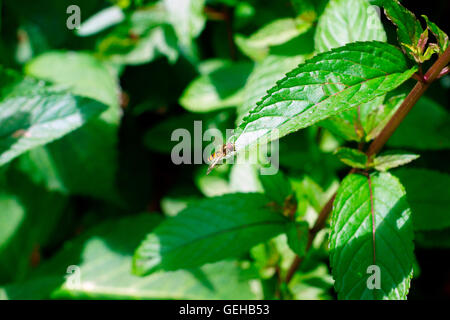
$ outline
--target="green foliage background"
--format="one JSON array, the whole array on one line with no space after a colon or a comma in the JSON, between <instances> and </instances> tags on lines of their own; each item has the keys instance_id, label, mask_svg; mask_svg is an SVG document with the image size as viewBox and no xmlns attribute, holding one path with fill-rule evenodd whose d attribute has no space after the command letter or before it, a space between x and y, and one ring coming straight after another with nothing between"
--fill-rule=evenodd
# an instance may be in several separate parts
<instances>
[{"instance_id":1,"label":"green foliage background","mask_svg":"<svg viewBox=\"0 0 450 320\"><path fill-rule=\"evenodd\" d=\"M0 299L48 299L52 298L119 299L403 299L450 298L450 156L449 75L437 80L388 141L385 152L371 161L359 148L377 137L415 83L408 79L418 70L416 46L423 27L405 12L396 27L370 7L373 3L383 7L396 6L396 1L340 0L106 0L0 1ZM262 141L275 128L280 130L280 172L271 177L258 174L264 163L223 165L206 175L207 165L176 165L171 162L172 132L179 127L192 131L195 120L201 120L203 128L234 129L237 149ZM424 14L437 25L427 22L442 50L446 35L435 25L448 32L448 1L442 0L422 6L405 1L401 2L418 16ZM365 286L366 267L372 262L370 208L376 211L377 258L383 274L382 289L371 293ZM333 214L311 244L307 235L325 204L337 190ZM81 9L81 26L74 30L67 29L68 7L75 4ZM288 283L283 282L297 254L303 261ZM349 167L372 170L368 175L346 174ZM424 71L441 52L437 50L430 61L423 62Z\"/></svg>"}]
</instances>

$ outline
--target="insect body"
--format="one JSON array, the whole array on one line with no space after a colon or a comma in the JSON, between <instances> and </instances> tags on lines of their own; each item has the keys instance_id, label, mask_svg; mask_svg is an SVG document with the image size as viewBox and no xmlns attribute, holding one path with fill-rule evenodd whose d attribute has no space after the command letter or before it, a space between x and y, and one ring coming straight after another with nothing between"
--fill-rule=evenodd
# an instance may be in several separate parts
<instances>
[{"instance_id":1,"label":"insect body","mask_svg":"<svg viewBox=\"0 0 450 320\"><path fill-rule=\"evenodd\" d=\"M208 158L208 163L209 161L210 165L207 171L208 175L214 167L218 164L218 162L231 153L235 150L235 148L234 144L230 143L226 143L220 147L220 149L215 152Z\"/></svg>"}]
</instances>

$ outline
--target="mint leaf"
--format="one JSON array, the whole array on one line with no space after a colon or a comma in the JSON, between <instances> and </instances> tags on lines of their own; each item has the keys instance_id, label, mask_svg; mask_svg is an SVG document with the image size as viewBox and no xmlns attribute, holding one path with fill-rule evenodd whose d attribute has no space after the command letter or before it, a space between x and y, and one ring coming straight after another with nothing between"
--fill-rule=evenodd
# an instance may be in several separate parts
<instances>
[{"instance_id":1,"label":"mint leaf","mask_svg":"<svg viewBox=\"0 0 450 320\"><path fill-rule=\"evenodd\" d=\"M330 259L335 286L339 299L406 299L412 275L414 258L413 251L413 229L410 209L406 200L406 194L400 182L394 177L388 173L372 173L369 178L363 175L353 174L346 177L339 188L333 207L331 223L330 248ZM369 289L368 283L373 284L369 277L374 273L367 271L368 267L373 265L379 266L380 289ZM375 222L375 235L373 231L373 218Z\"/></svg>"},{"instance_id":2,"label":"mint leaf","mask_svg":"<svg viewBox=\"0 0 450 320\"><path fill-rule=\"evenodd\" d=\"M404 56L397 48L385 43L373 41L353 43L318 55L288 73L284 79L280 80L243 120L236 131L235 139L236 151L269 136L273 129L278 129L279 135L270 139L278 138L313 124L324 119L376 98L395 88L405 81L415 72L416 68L408 69Z\"/></svg>"},{"instance_id":3,"label":"mint leaf","mask_svg":"<svg viewBox=\"0 0 450 320\"><path fill-rule=\"evenodd\" d=\"M243 52L254 60L263 60L269 53L270 47L280 45L306 32L312 25L312 21L306 20L300 17L296 18L284 18L275 20L264 26L256 32L247 38L241 35L236 35L236 43L241 50Z\"/></svg>"},{"instance_id":4,"label":"mint leaf","mask_svg":"<svg viewBox=\"0 0 450 320\"><path fill-rule=\"evenodd\" d=\"M267 204L271 201L261 194L230 194L219 197L207 199L185 209L176 216L165 221L149 234L136 251L134 258L133 267L134 272L139 275L147 274L159 269L170 270L195 267L203 264L237 256L259 243L267 240L278 234L283 232L290 221L275 211Z\"/></svg>"},{"instance_id":5,"label":"mint leaf","mask_svg":"<svg viewBox=\"0 0 450 320\"><path fill-rule=\"evenodd\" d=\"M348 165L354 168L356 168L365 169L367 165L368 159L366 155L361 151L354 149L345 147L341 147L336 150L335 154L339 159L339 160Z\"/></svg>"},{"instance_id":6,"label":"mint leaf","mask_svg":"<svg viewBox=\"0 0 450 320\"><path fill-rule=\"evenodd\" d=\"M376 169L380 171L386 171L390 169L404 165L413 161L420 157L419 155L415 154L398 152L394 151L390 151L382 154L376 157L373 161L372 166Z\"/></svg>"},{"instance_id":7,"label":"mint leaf","mask_svg":"<svg viewBox=\"0 0 450 320\"><path fill-rule=\"evenodd\" d=\"M381 22L375 9L370 6L367 0L330 0L319 20L315 35L315 47L318 52L322 52L357 41L369 41L374 40L386 42L386 35Z\"/></svg>"},{"instance_id":8,"label":"mint leaf","mask_svg":"<svg viewBox=\"0 0 450 320\"><path fill-rule=\"evenodd\" d=\"M120 7L115 5L101 10L95 14L91 16L80 25L79 29L76 30L76 34L83 37L92 35L96 34L121 22L125 19L125 15Z\"/></svg>"},{"instance_id":9,"label":"mint leaf","mask_svg":"<svg viewBox=\"0 0 450 320\"><path fill-rule=\"evenodd\" d=\"M290 182L280 170L276 174L272 175L260 175L259 179L263 187L266 196L272 199L279 204L283 205L287 197L293 194L293 191Z\"/></svg>"},{"instance_id":10,"label":"mint leaf","mask_svg":"<svg viewBox=\"0 0 450 320\"><path fill-rule=\"evenodd\" d=\"M376 11L366 0L332 0L328 4L319 20L318 27L315 34L315 46L317 51L322 52L356 41L365 41L376 40L386 42L386 34ZM321 125L338 135L348 140L361 141L369 130L364 126L365 122L364 117L371 111L376 109L381 105L384 98L381 96L369 102L347 111L341 113L322 122Z\"/></svg>"},{"instance_id":11,"label":"mint leaf","mask_svg":"<svg viewBox=\"0 0 450 320\"><path fill-rule=\"evenodd\" d=\"M89 53L77 52L51 51L43 54L31 60L25 67L25 73L34 77L57 84L68 89L74 94L91 98L101 102L109 106L108 111L102 114L102 118L110 122L118 123L120 118L119 99L119 90L118 81L102 62Z\"/></svg>"},{"instance_id":12,"label":"mint leaf","mask_svg":"<svg viewBox=\"0 0 450 320\"><path fill-rule=\"evenodd\" d=\"M193 40L200 34L204 27L206 20L203 10L204 10L205 0L186 0L182 1L172 0L162 0L167 13L168 21L170 22L174 29L181 47L185 49L190 56L194 53Z\"/></svg>"},{"instance_id":13,"label":"mint leaf","mask_svg":"<svg viewBox=\"0 0 450 320\"><path fill-rule=\"evenodd\" d=\"M306 253L306 248L308 240L308 234L309 228L307 222L297 222L297 223L290 225L287 231L287 241L289 246L292 251L296 253L299 257L303 257Z\"/></svg>"},{"instance_id":14,"label":"mint leaf","mask_svg":"<svg viewBox=\"0 0 450 320\"><path fill-rule=\"evenodd\" d=\"M105 105L91 99L72 95L68 93L55 91L45 87L39 82L23 78L15 72L1 69L0 73L3 82L7 84L0 93L0 165L5 164L26 151L60 138L70 132L80 127L93 117L105 110Z\"/></svg>"},{"instance_id":15,"label":"mint leaf","mask_svg":"<svg viewBox=\"0 0 450 320\"><path fill-rule=\"evenodd\" d=\"M19 171L11 164L8 169L0 178L0 283L12 281L22 281L29 275L31 270L40 261L36 257L40 249L48 244L57 231L63 230L66 226L62 217L69 218L66 211L68 202L67 198L56 192L50 192L44 188L33 183L29 178Z\"/></svg>"},{"instance_id":16,"label":"mint leaf","mask_svg":"<svg viewBox=\"0 0 450 320\"><path fill-rule=\"evenodd\" d=\"M133 251L144 234L160 223L160 217L156 214L146 213L107 221L87 231L81 236L76 238L42 265L31 279L19 284L10 284L3 288L4 293L8 299L24 299L33 298L40 295L44 299L52 298L59 299L161 299L256 299L255 295L252 291L243 270L236 261L226 261L206 265L202 268L182 270L171 272L157 272L145 278L135 276L130 273ZM78 282L72 276L75 274L68 274L65 281L61 274L65 273L70 265L76 265L81 275Z\"/></svg>"},{"instance_id":17,"label":"mint leaf","mask_svg":"<svg viewBox=\"0 0 450 320\"><path fill-rule=\"evenodd\" d=\"M144 64L154 60L161 55L166 56L170 63L176 62L178 56L177 37L173 28L168 20L168 14L162 3L156 3L132 12L126 16L124 21L113 28L114 29L98 42L97 49L99 56L108 61L118 65L126 64L135 65Z\"/></svg>"},{"instance_id":18,"label":"mint leaf","mask_svg":"<svg viewBox=\"0 0 450 320\"><path fill-rule=\"evenodd\" d=\"M55 51L46 53L30 61L25 68L27 73L35 77L54 82L57 86L68 87L70 91L76 94L92 98L107 104L109 108L98 117L82 128L53 143L46 146L45 150L34 150L20 161L28 162L21 167L30 167L27 171L37 179L41 180L53 190L58 190L64 193L82 194L117 202L118 198L115 183L116 174L118 167L117 140L121 111L119 104L119 89L117 77L99 60L89 53ZM80 175L74 172L83 172L86 174Z\"/></svg>"},{"instance_id":19,"label":"mint leaf","mask_svg":"<svg viewBox=\"0 0 450 320\"><path fill-rule=\"evenodd\" d=\"M265 96L267 92L273 85L276 81L281 79L285 76L287 72L293 69L306 59L302 56L285 57L273 56L269 56L262 61L256 63L245 85L243 93L243 101L237 108L238 116L237 123L239 123L243 118L261 98Z\"/></svg>"},{"instance_id":20,"label":"mint leaf","mask_svg":"<svg viewBox=\"0 0 450 320\"><path fill-rule=\"evenodd\" d=\"M400 4L398 0L372 0L371 2L375 5L383 7L386 15L391 22L397 26L397 33L400 44L405 44L412 47L417 47L423 30L420 23L417 19L414 14ZM409 51L407 51L409 55L413 58Z\"/></svg>"},{"instance_id":21,"label":"mint leaf","mask_svg":"<svg viewBox=\"0 0 450 320\"><path fill-rule=\"evenodd\" d=\"M436 38L437 39L437 43L439 47L439 53L442 54L448 47L449 43L449 39L448 35L437 26L437 25L430 21L426 15L422 15L422 16L426 21L428 29L431 31Z\"/></svg>"},{"instance_id":22,"label":"mint leaf","mask_svg":"<svg viewBox=\"0 0 450 320\"><path fill-rule=\"evenodd\" d=\"M248 62L241 62L233 63L225 62L207 73L201 75L190 83L183 93L179 102L184 108L192 112L207 112L215 110L239 105L242 101L242 90L253 67L253 64Z\"/></svg>"}]
</instances>

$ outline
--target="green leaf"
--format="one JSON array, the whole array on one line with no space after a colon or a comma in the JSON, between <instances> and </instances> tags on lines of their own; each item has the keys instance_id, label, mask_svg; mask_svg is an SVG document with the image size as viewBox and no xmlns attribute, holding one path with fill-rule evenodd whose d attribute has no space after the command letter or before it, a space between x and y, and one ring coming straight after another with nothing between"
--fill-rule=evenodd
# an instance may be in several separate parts
<instances>
[{"instance_id":1,"label":"green leaf","mask_svg":"<svg viewBox=\"0 0 450 320\"><path fill-rule=\"evenodd\" d=\"M419 155L415 154L391 151L382 154L382 155L376 157L373 161L373 167L377 170L382 171L386 171L390 169L404 165L411 162L420 157Z\"/></svg>"},{"instance_id":2,"label":"green leaf","mask_svg":"<svg viewBox=\"0 0 450 320\"><path fill-rule=\"evenodd\" d=\"M447 34L440 29L437 25L430 21L426 15L422 15L422 16L426 21L428 29L432 32L435 37L436 37L438 46L439 46L439 53L441 54L448 48L449 42L449 38Z\"/></svg>"},{"instance_id":3,"label":"green leaf","mask_svg":"<svg viewBox=\"0 0 450 320\"><path fill-rule=\"evenodd\" d=\"M247 38L241 35L236 35L235 40L237 45L241 50L243 52L254 60L263 60L269 53L270 47L271 47L283 44L304 33L312 26L312 21L306 20L299 17L297 18L283 18L275 20L264 26Z\"/></svg>"},{"instance_id":4,"label":"green leaf","mask_svg":"<svg viewBox=\"0 0 450 320\"><path fill-rule=\"evenodd\" d=\"M402 103L406 96L406 94L400 93L395 93L395 90L394 93L388 93L383 103L378 103L375 107L370 107L369 104L364 104L365 108L360 109L361 115L360 115L362 126L364 129L366 136L366 141L369 141L377 137L382 130ZM379 101L373 100L377 102Z\"/></svg>"},{"instance_id":5,"label":"green leaf","mask_svg":"<svg viewBox=\"0 0 450 320\"><path fill-rule=\"evenodd\" d=\"M182 47L186 48L189 54L192 52L192 41L200 34L204 27L206 19L203 11L205 2L205 0L186 0L182 1L174 0L163 0L164 6L168 14L168 20L172 25Z\"/></svg>"},{"instance_id":6,"label":"green leaf","mask_svg":"<svg viewBox=\"0 0 450 320\"><path fill-rule=\"evenodd\" d=\"M116 184L116 173L118 168L117 149L117 128L99 120L95 120L79 130L70 134L59 140L49 144L42 148L35 148L19 159L20 168L31 176L36 183L41 183L51 190L69 194L85 195L110 201L117 204L121 204L121 200L117 193Z\"/></svg>"},{"instance_id":7,"label":"green leaf","mask_svg":"<svg viewBox=\"0 0 450 320\"><path fill-rule=\"evenodd\" d=\"M115 64L123 64L138 65L147 63L161 56L166 56L171 63L175 62L178 57L176 33L168 22L167 13L162 3L157 3L132 12L123 22L118 25L98 43L97 48L100 57Z\"/></svg>"},{"instance_id":8,"label":"green leaf","mask_svg":"<svg viewBox=\"0 0 450 320\"><path fill-rule=\"evenodd\" d=\"M320 263L314 268L301 273L297 272L293 277L289 284L289 289L293 296L293 299L298 300L332 300L330 293L333 286L333 280L326 264Z\"/></svg>"},{"instance_id":9,"label":"green leaf","mask_svg":"<svg viewBox=\"0 0 450 320\"><path fill-rule=\"evenodd\" d=\"M263 187L265 195L282 206L285 202L286 198L293 194L293 191L289 180L285 176L282 171L279 170L276 174L272 175L266 175L262 174L258 177Z\"/></svg>"},{"instance_id":10,"label":"green leaf","mask_svg":"<svg viewBox=\"0 0 450 320\"><path fill-rule=\"evenodd\" d=\"M397 27L397 33L398 39L400 44L405 44L413 47L417 47L420 38L423 31L420 23L417 19L414 14L401 5L398 0L372 0L371 3L379 6L383 7L386 15ZM410 52L407 53L411 56Z\"/></svg>"},{"instance_id":11,"label":"green leaf","mask_svg":"<svg viewBox=\"0 0 450 320\"><path fill-rule=\"evenodd\" d=\"M324 52L349 43L357 41L367 41L376 40L386 42L386 34L375 9L370 6L367 0L330 0L319 20L315 35L315 47L318 52Z\"/></svg>"},{"instance_id":12,"label":"green leaf","mask_svg":"<svg viewBox=\"0 0 450 320\"><path fill-rule=\"evenodd\" d=\"M194 196L173 196L173 197L169 195L162 198L160 204L162 212L167 216L172 217L170 216L175 216L180 212L183 210L188 206L196 203L201 198Z\"/></svg>"},{"instance_id":13,"label":"green leaf","mask_svg":"<svg viewBox=\"0 0 450 320\"><path fill-rule=\"evenodd\" d=\"M331 223L330 248L330 258L335 286L339 299L405 299L409 290L412 274L414 257L413 252L413 229L411 215L404 189L398 180L388 173L373 173L369 178L363 175L353 174L346 177L341 184L334 202ZM379 266L379 279L380 289L369 289L368 284L374 283L370 278L374 273L367 268L373 265Z\"/></svg>"},{"instance_id":14,"label":"green leaf","mask_svg":"<svg viewBox=\"0 0 450 320\"><path fill-rule=\"evenodd\" d=\"M263 190L258 174L259 170L259 166L245 161L240 162L238 154L236 162L232 167L230 171L229 182L230 192L235 193L240 192L244 193L255 192L261 193Z\"/></svg>"},{"instance_id":15,"label":"green leaf","mask_svg":"<svg viewBox=\"0 0 450 320\"><path fill-rule=\"evenodd\" d=\"M105 110L105 105L101 103L88 98L74 96L68 93L51 90L40 83L29 79L24 79L14 72L1 69L2 83L8 84L2 88L0 96L0 121L1 125L0 134L0 165L5 164L26 151L53 141L80 127L93 117Z\"/></svg>"},{"instance_id":16,"label":"green leaf","mask_svg":"<svg viewBox=\"0 0 450 320\"><path fill-rule=\"evenodd\" d=\"M25 67L25 73L34 77L58 84L68 88L74 94L91 98L101 102L111 107L102 116L106 121L111 122L118 123L120 118L119 100L118 98L119 92L118 81L101 62L92 55L88 53L78 52L53 51L45 53L30 61Z\"/></svg>"},{"instance_id":17,"label":"green leaf","mask_svg":"<svg viewBox=\"0 0 450 320\"><path fill-rule=\"evenodd\" d=\"M446 173L422 169L417 169L403 168L395 171L395 175L398 177L405 187L407 194L408 201L411 206L414 224L416 230L436 230L450 227L450 175Z\"/></svg>"},{"instance_id":18,"label":"green leaf","mask_svg":"<svg viewBox=\"0 0 450 320\"><path fill-rule=\"evenodd\" d=\"M446 110L440 105L427 97L422 96L404 120L399 126L387 143L388 146L396 148L409 148L419 150L437 150L450 148L450 116Z\"/></svg>"},{"instance_id":19,"label":"green leaf","mask_svg":"<svg viewBox=\"0 0 450 320\"><path fill-rule=\"evenodd\" d=\"M291 250L296 253L299 257L303 257L306 253L306 248L308 240L308 235L309 227L307 222L297 222L297 223L290 225L287 231L287 238L288 244Z\"/></svg>"},{"instance_id":20,"label":"green leaf","mask_svg":"<svg viewBox=\"0 0 450 320\"><path fill-rule=\"evenodd\" d=\"M134 273L141 275L147 274L159 269L170 270L195 267L207 263L238 256L257 244L267 240L285 230L286 225L290 222L280 214L276 213L267 205L270 201L262 194L230 194L205 200L187 208L174 217L167 220L150 233L137 250L134 259Z\"/></svg>"},{"instance_id":21,"label":"green leaf","mask_svg":"<svg viewBox=\"0 0 450 320\"><path fill-rule=\"evenodd\" d=\"M320 18L315 35L315 47L318 52L324 52L351 42L376 40L386 42L386 34L375 9L369 5L368 0L332 0L328 4ZM338 135L348 140L361 141L368 130L364 126L364 116L372 110L378 109L383 100L382 96L367 103L361 105L356 108L343 112L322 122L321 125Z\"/></svg>"},{"instance_id":22,"label":"green leaf","mask_svg":"<svg viewBox=\"0 0 450 320\"><path fill-rule=\"evenodd\" d=\"M35 184L24 175L10 166L5 174L1 176L0 189L0 282L24 280L29 273L32 266L36 266L39 262L40 251L49 243L56 230L64 229L62 219L67 203L67 198L59 194L47 190Z\"/></svg>"},{"instance_id":23,"label":"green leaf","mask_svg":"<svg viewBox=\"0 0 450 320\"><path fill-rule=\"evenodd\" d=\"M273 88L269 90L267 95L257 104L243 120L236 132L235 140L236 150L242 149L248 145L269 137L274 129L278 129L278 135L272 135L271 139L276 139L290 133L311 125L319 121L381 96L394 89L406 80L415 72L416 68L408 69L403 54L396 48L388 44L373 41L353 43L316 56L293 70Z\"/></svg>"},{"instance_id":24,"label":"green leaf","mask_svg":"<svg viewBox=\"0 0 450 320\"><path fill-rule=\"evenodd\" d=\"M150 150L162 153L170 153L175 145L179 144L179 141L172 141L172 133L177 129L185 129L189 131L191 135L191 141L194 151L202 153L204 148L211 142L206 141L202 141L202 145L197 146L194 140L195 139L194 124L195 121L201 121L203 130L210 129L215 129L220 130L223 134L223 139L225 139L225 133L226 129L232 126L234 119L230 111L221 111L202 114L196 113L186 113L167 118L161 121L148 130L144 135L143 140L145 144Z\"/></svg>"},{"instance_id":25,"label":"green leaf","mask_svg":"<svg viewBox=\"0 0 450 320\"><path fill-rule=\"evenodd\" d=\"M131 274L131 265L133 251L145 233L155 227L161 220L158 215L146 213L113 220L107 221L87 231L80 237L73 240L40 268L30 280L19 285L9 285L4 288L6 296L10 299L24 299L33 298L40 294L45 299L51 298L62 299L72 298L81 299L234 299L252 299L256 298L250 287L243 270L236 261L226 261L206 265L201 268L182 270L171 272L157 272L145 278L135 276ZM69 272L68 266L74 266L79 268L80 276L79 283Z\"/></svg>"},{"instance_id":26,"label":"green leaf","mask_svg":"<svg viewBox=\"0 0 450 320\"><path fill-rule=\"evenodd\" d=\"M291 180L292 187L295 193L298 203L298 207L297 211L299 214L299 216L304 216L309 206L311 206L317 213L322 209L323 201L327 196L319 185L312 179L306 175Z\"/></svg>"},{"instance_id":27,"label":"green leaf","mask_svg":"<svg viewBox=\"0 0 450 320\"><path fill-rule=\"evenodd\" d=\"M238 62L236 63L226 63L218 68L211 71L210 73L201 75L188 85L180 99L180 104L186 109L193 112L207 112L228 107L233 107L242 103L242 90L253 67L253 64L248 62Z\"/></svg>"},{"instance_id":28,"label":"green leaf","mask_svg":"<svg viewBox=\"0 0 450 320\"><path fill-rule=\"evenodd\" d=\"M119 6L112 6L106 8L99 11L95 14L84 21L76 31L76 34L83 37L86 36L90 36L98 33L118 23L122 22L126 18L122 10Z\"/></svg>"},{"instance_id":29,"label":"green leaf","mask_svg":"<svg viewBox=\"0 0 450 320\"><path fill-rule=\"evenodd\" d=\"M269 56L262 61L255 64L255 66L250 75L245 85L243 95L243 102L238 107L238 116L237 123L239 123L243 118L261 98L265 96L267 92L273 85L276 81L281 79L285 76L287 72L293 69L305 60L303 55L290 57Z\"/></svg>"},{"instance_id":30,"label":"green leaf","mask_svg":"<svg viewBox=\"0 0 450 320\"><path fill-rule=\"evenodd\" d=\"M216 170L212 171L210 175L206 175L206 168L197 171L194 182L199 190L207 197L215 197L234 192L231 189L228 174L228 166L221 166Z\"/></svg>"},{"instance_id":31,"label":"green leaf","mask_svg":"<svg viewBox=\"0 0 450 320\"><path fill-rule=\"evenodd\" d=\"M336 150L335 154L339 159L339 160L348 165L354 168L356 168L365 169L367 165L368 159L365 153L356 149L349 148L345 147L341 147Z\"/></svg>"},{"instance_id":32,"label":"green leaf","mask_svg":"<svg viewBox=\"0 0 450 320\"><path fill-rule=\"evenodd\" d=\"M42 181L53 190L58 190L62 192L87 195L105 199L116 202L118 198L115 188L115 177L118 166L117 143L118 128L121 115L119 104L119 96L118 79L107 68L103 63L90 54L81 52L50 52L33 59L26 67L27 73L39 78L53 82L60 86L67 86L74 93L101 101L109 106L108 110L81 129L74 132L60 140L46 146L46 150L34 150L28 155L29 159L21 159L24 167L30 167L29 173L37 179ZM85 172L82 176L76 172Z\"/></svg>"}]
</instances>

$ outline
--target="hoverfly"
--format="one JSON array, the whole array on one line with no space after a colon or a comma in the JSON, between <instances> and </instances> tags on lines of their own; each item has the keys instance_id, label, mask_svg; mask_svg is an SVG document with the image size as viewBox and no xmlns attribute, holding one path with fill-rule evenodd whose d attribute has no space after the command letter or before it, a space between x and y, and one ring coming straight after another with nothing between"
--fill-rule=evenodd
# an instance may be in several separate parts
<instances>
[{"instance_id":1,"label":"hoverfly","mask_svg":"<svg viewBox=\"0 0 450 320\"><path fill-rule=\"evenodd\" d=\"M223 145L208 158L208 162L211 164L208 168L207 173L208 175L212 170L218 163L222 159L230 154L235 151L235 147L233 143L227 143Z\"/></svg>"}]
</instances>

